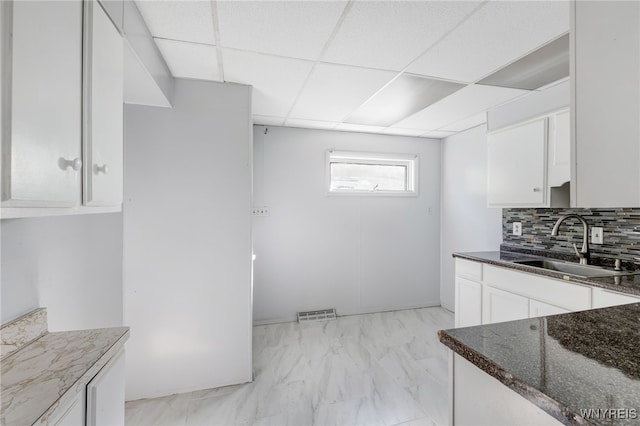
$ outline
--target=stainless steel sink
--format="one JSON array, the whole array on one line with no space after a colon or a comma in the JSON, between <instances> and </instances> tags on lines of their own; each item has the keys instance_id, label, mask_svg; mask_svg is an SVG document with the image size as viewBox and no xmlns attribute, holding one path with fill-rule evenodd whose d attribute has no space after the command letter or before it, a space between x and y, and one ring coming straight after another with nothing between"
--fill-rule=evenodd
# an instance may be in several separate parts
<instances>
[{"instance_id":1,"label":"stainless steel sink","mask_svg":"<svg viewBox=\"0 0 640 426\"><path fill-rule=\"evenodd\" d=\"M542 269L559 272L564 274L582 278L615 277L617 277L640 274L640 271L618 271L601 267L561 261L549 259L523 259L519 260L514 260L514 263L520 264Z\"/></svg>"}]
</instances>

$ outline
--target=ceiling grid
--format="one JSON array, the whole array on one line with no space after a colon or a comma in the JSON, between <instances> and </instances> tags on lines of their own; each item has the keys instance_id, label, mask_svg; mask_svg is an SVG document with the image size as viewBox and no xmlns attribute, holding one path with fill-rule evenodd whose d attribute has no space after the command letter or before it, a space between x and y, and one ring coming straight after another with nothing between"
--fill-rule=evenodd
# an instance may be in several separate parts
<instances>
[{"instance_id":1,"label":"ceiling grid","mask_svg":"<svg viewBox=\"0 0 640 426\"><path fill-rule=\"evenodd\" d=\"M569 29L569 0L513 1L385 1L352 0L324 1L305 0L247 1L219 0L135 0L174 77L233 82L253 86L253 118L255 123L262 124L441 138L485 123L487 110L530 93L530 84L541 84L544 78L529 78L530 68L538 69L546 61L555 69L546 73L555 79L565 71L558 63L564 52L555 47L553 58L545 58L542 47L562 37ZM515 85L518 79L527 78L529 86Z\"/></svg>"}]
</instances>

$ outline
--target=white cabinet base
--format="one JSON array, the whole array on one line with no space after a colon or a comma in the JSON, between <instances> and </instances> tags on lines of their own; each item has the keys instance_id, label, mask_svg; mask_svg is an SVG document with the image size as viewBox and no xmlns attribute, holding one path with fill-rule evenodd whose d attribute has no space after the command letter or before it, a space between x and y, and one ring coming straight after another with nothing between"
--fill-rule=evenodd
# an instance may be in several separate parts
<instances>
[{"instance_id":1,"label":"white cabinet base","mask_svg":"<svg viewBox=\"0 0 640 426\"><path fill-rule=\"evenodd\" d=\"M453 384L453 400L451 417L453 425L494 426L555 426L563 424L515 392L455 353L450 359L454 366L450 370L450 379Z\"/></svg>"},{"instance_id":2,"label":"white cabinet base","mask_svg":"<svg viewBox=\"0 0 640 426\"><path fill-rule=\"evenodd\" d=\"M124 351L122 351L111 360L87 385L87 405L86 426L124 425L125 395L125 360Z\"/></svg>"},{"instance_id":3,"label":"white cabinet base","mask_svg":"<svg viewBox=\"0 0 640 426\"><path fill-rule=\"evenodd\" d=\"M529 298L501 290L486 285L483 286L482 305L482 323L485 324L525 319L529 317Z\"/></svg>"}]
</instances>

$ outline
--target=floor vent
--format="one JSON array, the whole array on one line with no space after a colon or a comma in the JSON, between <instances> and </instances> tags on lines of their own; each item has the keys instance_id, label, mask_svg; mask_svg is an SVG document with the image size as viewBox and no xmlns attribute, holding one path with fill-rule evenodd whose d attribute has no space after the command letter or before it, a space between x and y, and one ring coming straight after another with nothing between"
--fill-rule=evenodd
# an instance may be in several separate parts
<instances>
[{"instance_id":1,"label":"floor vent","mask_svg":"<svg viewBox=\"0 0 640 426\"><path fill-rule=\"evenodd\" d=\"M316 311L298 312L297 316L298 318L298 322L322 321L325 320L332 320L336 319L336 311L334 307L330 309L318 310Z\"/></svg>"}]
</instances>

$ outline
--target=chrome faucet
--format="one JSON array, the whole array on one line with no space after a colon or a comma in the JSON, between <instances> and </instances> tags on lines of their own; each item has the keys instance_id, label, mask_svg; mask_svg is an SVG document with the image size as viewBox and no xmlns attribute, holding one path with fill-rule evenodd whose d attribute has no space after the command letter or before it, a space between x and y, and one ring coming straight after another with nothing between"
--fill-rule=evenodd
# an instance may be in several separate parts
<instances>
[{"instance_id":1,"label":"chrome faucet","mask_svg":"<svg viewBox=\"0 0 640 426\"><path fill-rule=\"evenodd\" d=\"M551 236L557 236L561 223L565 221L566 219L573 218L578 220L582 223L584 231L583 236L583 243L580 251L579 252L576 245L574 242L573 246L576 253L579 258L579 263L586 265L589 263L590 256L588 242L588 226L584 218L576 214L568 214L560 217L553 227L551 232Z\"/></svg>"}]
</instances>

